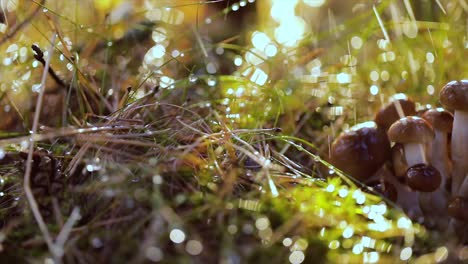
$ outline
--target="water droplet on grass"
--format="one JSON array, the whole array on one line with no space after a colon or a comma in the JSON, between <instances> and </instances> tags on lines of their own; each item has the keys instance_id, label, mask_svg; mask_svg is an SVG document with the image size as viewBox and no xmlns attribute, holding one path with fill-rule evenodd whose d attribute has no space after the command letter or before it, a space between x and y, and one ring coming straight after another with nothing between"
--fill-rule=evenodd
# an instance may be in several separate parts
<instances>
[{"instance_id":1,"label":"water droplet on grass","mask_svg":"<svg viewBox=\"0 0 468 264\"><path fill-rule=\"evenodd\" d=\"M207 78L206 81L207 85L210 86L215 86L217 82L216 78L213 76L211 76Z\"/></svg>"},{"instance_id":2,"label":"water droplet on grass","mask_svg":"<svg viewBox=\"0 0 468 264\"><path fill-rule=\"evenodd\" d=\"M103 243L101 239L96 237L94 238L92 238L91 243L91 245L95 248L101 248L103 245Z\"/></svg>"},{"instance_id":3,"label":"water droplet on grass","mask_svg":"<svg viewBox=\"0 0 468 264\"><path fill-rule=\"evenodd\" d=\"M188 76L188 80L193 83L194 81L195 83L198 79L198 78L195 74L191 74Z\"/></svg>"}]
</instances>

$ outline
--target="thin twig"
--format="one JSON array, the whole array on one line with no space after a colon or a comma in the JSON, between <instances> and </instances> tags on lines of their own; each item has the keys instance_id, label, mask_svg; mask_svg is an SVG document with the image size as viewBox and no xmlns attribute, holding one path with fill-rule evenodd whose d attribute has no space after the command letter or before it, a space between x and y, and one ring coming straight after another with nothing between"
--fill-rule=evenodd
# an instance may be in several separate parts
<instances>
[{"instance_id":1,"label":"thin twig","mask_svg":"<svg viewBox=\"0 0 468 264\"><path fill-rule=\"evenodd\" d=\"M57 247L61 249L62 249L61 252L63 256L63 247L69 236L75 223L81 218L80 211L78 207L75 207L72 212L70 216L65 224L57 237L56 242Z\"/></svg>"},{"instance_id":2,"label":"thin twig","mask_svg":"<svg viewBox=\"0 0 468 264\"><path fill-rule=\"evenodd\" d=\"M91 144L91 143L88 142L84 144L74 156L70 162L66 170L65 171L65 175L73 175L76 169L78 168L79 162L82 159L86 152L89 148Z\"/></svg>"},{"instance_id":3,"label":"thin twig","mask_svg":"<svg viewBox=\"0 0 468 264\"><path fill-rule=\"evenodd\" d=\"M119 224L119 223L131 221L137 218L138 215L134 214L131 215L125 216L124 216L117 218L110 219L86 225L73 228L72 228L71 232L79 232L92 229L114 224Z\"/></svg>"},{"instance_id":4,"label":"thin twig","mask_svg":"<svg viewBox=\"0 0 468 264\"><path fill-rule=\"evenodd\" d=\"M32 166L32 159L34 147L33 137L37 132L42 104L44 95L47 72L52 54L56 37L55 33L51 41L51 45L48 51L49 55L46 62L45 68L42 75L40 92L37 101L33 122L32 130L31 135L29 139L29 148L24 177L24 191L30 207L34 217L38 224L50 252L54 258L55 262L58 263L60 262L60 258L57 254L53 241L42 216L39 210L38 205L35 199L30 186Z\"/></svg>"},{"instance_id":5,"label":"thin twig","mask_svg":"<svg viewBox=\"0 0 468 264\"><path fill-rule=\"evenodd\" d=\"M93 133L107 131L129 130L134 129L141 129L142 127L141 125L135 126L120 126L108 125L110 126L105 126L86 128L61 128L54 131L41 134L36 133L36 134L29 136L18 136L20 137L1 139L0 142L0 147L5 146L11 144L19 144L25 141L29 140L32 142L36 142L54 139L56 138L74 136L80 134L89 133Z\"/></svg>"},{"instance_id":6,"label":"thin twig","mask_svg":"<svg viewBox=\"0 0 468 264\"><path fill-rule=\"evenodd\" d=\"M80 141L84 142L88 142L99 143L97 142L109 143L120 144L137 146L146 147L152 147L157 148L161 147L161 146L153 142L145 142L136 140L116 139L115 139L111 136L100 135L94 134L90 134L92 135L78 135L76 139L79 143Z\"/></svg>"},{"instance_id":7,"label":"thin twig","mask_svg":"<svg viewBox=\"0 0 468 264\"><path fill-rule=\"evenodd\" d=\"M46 62L44 59L44 55L42 51L37 45L34 44L30 46L35 53L34 58L38 61L45 67ZM64 88L65 88L68 86L56 73L49 64L48 72L57 84Z\"/></svg>"}]
</instances>

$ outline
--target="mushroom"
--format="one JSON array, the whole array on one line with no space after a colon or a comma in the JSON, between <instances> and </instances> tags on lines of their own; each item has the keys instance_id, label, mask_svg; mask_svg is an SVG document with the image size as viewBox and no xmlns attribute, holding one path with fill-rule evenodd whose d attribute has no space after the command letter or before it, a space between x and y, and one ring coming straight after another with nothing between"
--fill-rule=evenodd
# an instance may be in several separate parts
<instances>
[{"instance_id":1,"label":"mushroom","mask_svg":"<svg viewBox=\"0 0 468 264\"><path fill-rule=\"evenodd\" d=\"M433 166L421 163L422 164L417 164L411 167L407 170L406 177L407 183L410 188L417 191L421 192L428 193L436 191L439 187L441 182L441 176L439 171Z\"/></svg>"},{"instance_id":2,"label":"mushroom","mask_svg":"<svg viewBox=\"0 0 468 264\"><path fill-rule=\"evenodd\" d=\"M331 147L330 158L330 163L352 177L361 181L365 181L375 174L390 157L390 144L384 130L378 128L374 122L368 121L357 125L344 132L337 138L336 138Z\"/></svg>"},{"instance_id":3,"label":"mushroom","mask_svg":"<svg viewBox=\"0 0 468 264\"><path fill-rule=\"evenodd\" d=\"M408 99L405 94L399 93L392 96L389 103L377 113L374 119L375 123L380 127L386 130L396 121L401 118L405 116L412 116L416 115L416 111L415 104L412 100Z\"/></svg>"},{"instance_id":4,"label":"mushroom","mask_svg":"<svg viewBox=\"0 0 468 264\"><path fill-rule=\"evenodd\" d=\"M420 163L413 166L408 169L406 175L407 185L413 190L419 192L419 203L423 212L426 217L425 225L432 226L435 224L442 229L447 227L448 222L448 218L444 217L444 212L446 208L446 201L445 197L439 197L440 183L441 185L442 177L439 172L435 167L425 164Z\"/></svg>"},{"instance_id":5,"label":"mushroom","mask_svg":"<svg viewBox=\"0 0 468 264\"><path fill-rule=\"evenodd\" d=\"M430 123L434 130L435 136L431 146L431 157L430 162L440 173L442 177L440 187L435 191L428 195L428 199L427 204L431 204L432 210L428 211L434 220L435 219L441 229L446 228L448 220L446 216L447 201L448 195L446 190L447 182L451 174L451 164L448 151L448 134L452 131L453 119L453 114L441 108L427 110L422 117Z\"/></svg>"},{"instance_id":6,"label":"mushroom","mask_svg":"<svg viewBox=\"0 0 468 264\"><path fill-rule=\"evenodd\" d=\"M448 134L452 131L453 119L453 115L448 111L441 108L427 110L422 117L429 122L432 126L434 130L435 136L432 142L431 153L431 163L434 167L438 169L442 176L442 181L441 185L444 189L446 181L450 175L450 163L448 151Z\"/></svg>"},{"instance_id":7,"label":"mushroom","mask_svg":"<svg viewBox=\"0 0 468 264\"><path fill-rule=\"evenodd\" d=\"M402 118L395 122L388 130L388 137L393 142L403 144L405 158L408 166L410 167L420 163L427 163L427 153L425 149L425 144L431 141L434 136L434 133L429 123L423 119L415 116L411 116Z\"/></svg>"},{"instance_id":8,"label":"mushroom","mask_svg":"<svg viewBox=\"0 0 468 264\"><path fill-rule=\"evenodd\" d=\"M404 158L408 167L411 167L417 164L427 164L427 154L425 148L426 144L435 136L429 123L423 119L415 116L401 118L393 124L392 124L388 131L388 136L391 141L402 144L403 148ZM403 185L401 190L398 195L398 202L412 218L419 218L423 216L423 213L419 205L419 194L411 191L409 187ZM392 183L396 185L393 181Z\"/></svg>"},{"instance_id":9,"label":"mushroom","mask_svg":"<svg viewBox=\"0 0 468 264\"><path fill-rule=\"evenodd\" d=\"M423 211L419 205L420 203L420 196L410 188L405 183L406 174L409 168L405 158L404 149L403 144L397 143L392 147L392 161L394 174L396 178L394 179L386 179L393 183L397 187L398 193L398 199L397 203L409 214L413 213L412 218L417 218L423 216Z\"/></svg>"},{"instance_id":10,"label":"mushroom","mask_svg":"<svg viewBox=\"0 0 468 264\"><path fill-rule=\"evenodd\" d=\"M403 144L396 143L391 149L392 151L392 161L393 169L395 176L399 179L401 179L405 177L406 172L408 168L408 166L405 158Z\"/></svg>"},{"instance_id":11,"label":"mushroom","mask_svg":"<svg viewBox=\"0 0 468 264\"><path fill-rule=\"evenodd\" d=\"M464 180L468 171L468 80L463 80L459 81L451 81L444 86L440 93L440 100L443 105L449 109L454 109L454 117L451 144L451 154L453 163L452 176L452 195L457 195L460 187Z\"/></svg>"},{"instance_id":12,"label":"mushroom","mask_svg":"<svg viewBox=\"0 0 468 264\"><path fill-rule=\"evenodd\" d=\"M419 205L419 195L415 192L410 189L404 182L402 182L389 171L385 169L382 174L383 181L389 183L395 188L397 192L396 203L407 213L410 218L419 222L422 222L423 218L423 213Z\"/></svg>"}]
</instances>

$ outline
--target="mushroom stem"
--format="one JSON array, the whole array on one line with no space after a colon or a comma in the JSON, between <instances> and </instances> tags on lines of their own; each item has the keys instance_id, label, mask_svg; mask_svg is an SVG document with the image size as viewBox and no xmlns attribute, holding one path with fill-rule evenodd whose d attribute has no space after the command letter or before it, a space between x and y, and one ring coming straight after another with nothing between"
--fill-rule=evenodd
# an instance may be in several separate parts
<instances>
[{"instance_id":1,"label":"mushroom stem","mask_svg":"<svg viewBox=\"0 0 468 264\"><path fill-rule=\"evenodd\" d=\"M448 224L448 220L446 215L444 213L447 207L447 198L443 190L439 188L439 189L433 192L420 192L419 202L422 210L425 214L427 223L430 227L435 225L442 230L446 228Z\"/></svg>"},{"instance_id":2,"label":"mushroom stem","mask_svg":"<svg viewBox=\"0 0 468 264\"><path fill-rule=\"evenodd\" d=\"M459 189L459 191L458 195L464 198L468 198L468 176L465 175L465 176L464 180Z\"/></svg>"},{"instance_id":3,"label":"mushroom stem","mask_svg":"<svg viewBox=\"0 0 468 264\"><path fill-rule=\"evenodd\" d=\"M394 185L397 191L397 204L407 213L410 218L419 222L423 221L423 213L419 204L419 192L414 192L407 186L398 181L392 174L388 173L383 174L383 179Z\"/></svg>"},{"instance_id":4,"label":"mushroom stem","mask_svg":"<svg viewBox=\"0 0 468 264\"><path fill-rule=\"evenodd\" d=\"M427 165L427 161L425 153L423 144L417 143L406 143L405 142L404 147L405 156L408 167L411 167L417 164L423 163Z\"/></svg>"},{"instance_id":5,"label":"mushroom stem","mask_svg":"<svg viewBox=\"0 0 468 264\"><path fill-rule=\"evenodd\" d=\"M468 112L463 111L455 110L454 114L454 118L452 134L452 141L451 145L453 166L452 177L452 194L455 195L458 193L468 171L468 117Z\"/></svg>"},{"instance_id":6,"label":"mushroom stem","mask_svg":"<svg viewBox=\"0 0 468 264\"><path fill-rule=\"evenodd\" d=\"M435 137L432 144L432 148L431 163L434 167L438 169L442 177L442 181L441 184L440 189L445 189L445 185L447 180L450 175L450 162L448 156L448 147L447 133L443 132L439 130L435 130Z\"/></svg>"},{"instance_id":7,"label":"mushroom stem","mask_svg":"<svg viewBox=\"0 0 468 264\"><path fill-rule=\"evenodd\" d=\"M446 182L450 174L450 162L448 156L447 133L439 130L435 130L435 136L431 148L431 164L441 173L441 183L439 188L435 192L421 194L420 201L423 211L428 213L432 217L429 217L428 221L432 221L442 230L447 227L448 221L444 215L447 205L447 195L445 189Z\"/></svg>"},{"instance_id":8,"label":"mushroom stem","mask_svg":"<svg viewBox=\"0 0 468 264\"><path fill-rule=\"evenodd\" d=\"M402 144L401 144L396 143L392 148L392 162L394 173L397 178L404 178L408 167L404 153L404 149Z\"/></svg>"}]
</instances>

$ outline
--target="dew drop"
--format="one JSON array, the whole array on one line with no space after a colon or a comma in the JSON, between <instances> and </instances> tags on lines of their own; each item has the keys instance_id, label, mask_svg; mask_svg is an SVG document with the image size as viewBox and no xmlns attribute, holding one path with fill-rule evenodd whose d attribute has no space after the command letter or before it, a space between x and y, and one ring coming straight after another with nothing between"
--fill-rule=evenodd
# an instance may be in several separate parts
<instances>
[{"instance_id":1,"label":"dew drop","mask_svg":"<svg viewBox=\"0 0 468 264\"><path fill-rule=\"evenodd\" d=\"M435 91L435 89L433 85L428 85L426 89L428 94L431 95L433 95Z\"/></svg>"},{"instance_id":2,"label":"dew drop","mask_svg":"<svg viewBox=\"0 0 468 264\"><path fill-rule=\"evenodd\" d=\"M217 53L215 54L222 55L224 52L224 48L222 47L217 47L215 51Z\"/></svg>"},{"instance_id":3,"label":"dew drop","mask_svg":"<svg viewBox=\"0 0 468 264\"><path fill-rule=\"evenodd\" d=\"M203 248L203 247L202 243L196 240L189 240L186 245L186 251L191 255L198 255L202 252Z\"/></svg>"},{"instance_id":4,"label":"dew drop","mask_svg":"<svg viewBox=\"0 0 468 264\"><path fill-rule=\"evenodd\" d=\"M234 64L237 66L241 66L243 62L242 57L240 56L236 56L234 59Z\"/></svg>"},{"instance_id":5,"label":"dew drop","mask_svg":"<svg viewBox=\"0 0 468 264\"><path fill-rule=\"evenodd\" d=\"M182 243L185 239L185 234L182 230L178 229L173 229L170 233L170 235L169 236L171 241L177 244L178 244Z\"/></svg>"},{"instance_id":6,"label":"dew drop","mask_svg":"<svg viewBox=\"0 0 468 264\"><path fill-rule=\"evenodd\" d=\"M355 49L360 49L362 47L363 43L362 39L361 38L357 36L353 36L351 39L351 46Z\"/></svg>"},{"instance_id":7,"label":"dew drop","mask_svg":"<svg viewBox=\"0 0 468 264\"><path fill-rule=\"evenodd\" d=\"M101 248L103 245L103 243L101 239L97 237L95 237L91 239L91 245L95 248Z\"/></svg>"},{"instance_id":8,"label":"dew drop","mask_svg":"<svg viewBox=\"0 0 468 264\"><path fill-rule=\"evenodd\" d=\"M131 179L131 182L134 183L140 182L140 177L135 177Z\"/></svg>"},{"instance_id":9,"label":"dew drop","mask_svg":"<svg viewBox=\"0 0 468 264\"><path fill-rule=\"evenodd\" d=\"M207 78L206 81L207 85L210 86L215 86L217 82L215 77L213 76L211 76Z\"/></svg>"},{"instance_id":10,"label":"dew drop","mask_svg":"<svg viewBox=\"0 0 468 264\"><path fill-rule=\"evenodd\" d=\"M303 262L305 258L305 256L303 252L301 251L294 251L290 254L289 259L290 263L295 264L299 264Z\"/></svg>"},{"instance_id":11,"label":"dew drop","mask_svg":"<svg viewBox=\"0 0 468 264\"><path fill-rule=\"evenodd\" d=\"M179 50L174 50L171 52L171 56L175 58L179 57L181 54Z\"/></svg>"},{"instance_id":12,"label":"dew drop","mask_svg":"<svg viewBox=\"0 0 468 264\"><path fill-rule=\"evenodd\" d=\"M102 168L102 166L100 164L96 163L91 163L86 165L86 169L88 172L92 172L101 170Z\"/></svg>"},{"instance_id":13,"label":"dew drop","mask_svg":"<svg viewBox=\"0 0 468 264\"><path fill-rule=\"evenodd\" d=\"M400 254L400 259L404 261L405 261L411 258L412 254L412 249L409 247L407 247L403 249Z\"/></svg>"},{"instance_id":14,"label":"dew drop","mask_svg":"<svg viewBox=\"0 0 468 264\"><path fill-rule=\"evenodd\" d=\"M198 79L198 78L195 74L191 74L188 76L188 80L193 83L197 81Z\"/></svg>"}]
</instances>

